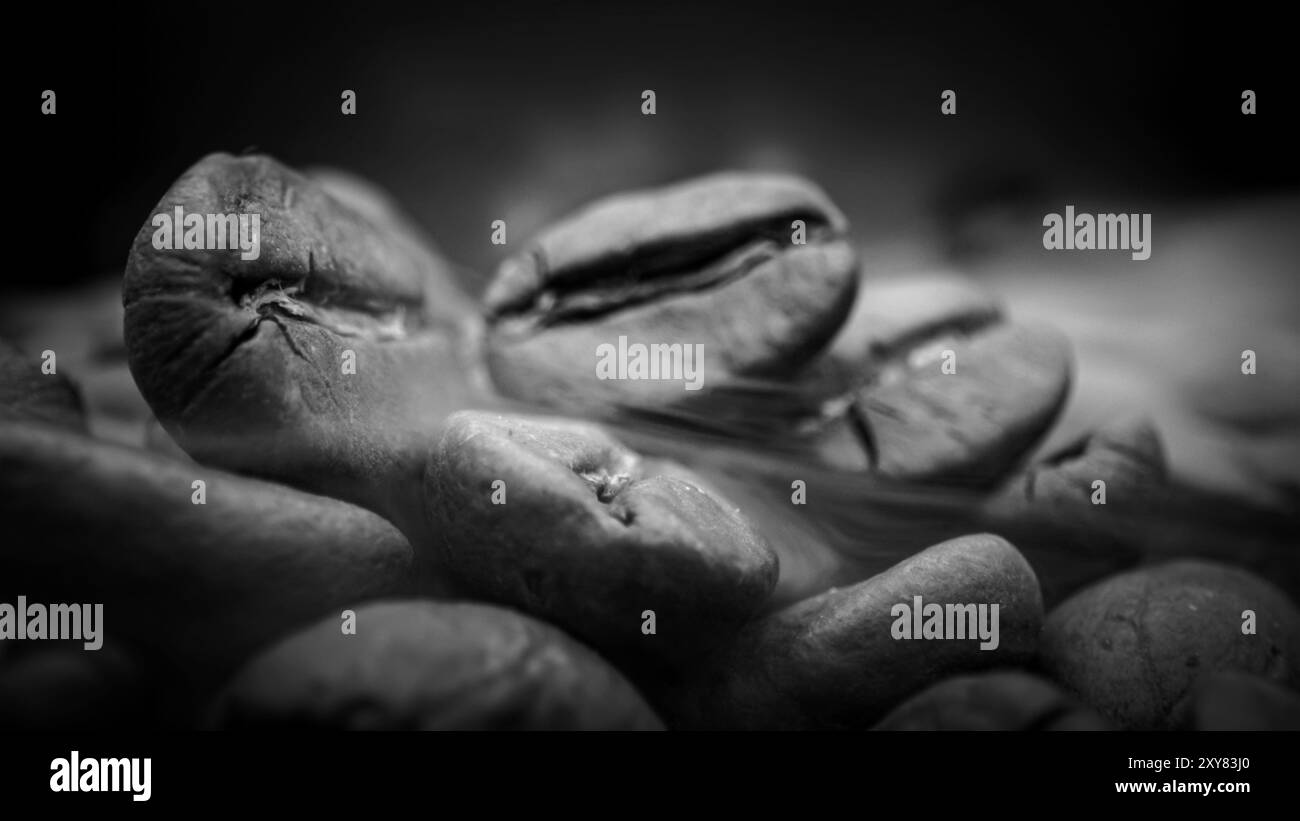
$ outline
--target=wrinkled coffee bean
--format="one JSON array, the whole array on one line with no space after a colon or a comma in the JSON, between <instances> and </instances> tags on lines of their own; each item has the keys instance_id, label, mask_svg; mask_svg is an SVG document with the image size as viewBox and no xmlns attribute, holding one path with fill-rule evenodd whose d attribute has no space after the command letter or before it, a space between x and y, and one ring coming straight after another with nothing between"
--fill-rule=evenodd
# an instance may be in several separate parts
<instances>
[{"instance_id":1,"label":"wrinkled coffee bean","mask_svg":"<svg viewBox=\"0 0 1300 821\"><path fill-rule=\"evenodd\" d=\"M926 689L909 699L894 710L873 729L893 731L1017 731L1102 730L1111 729L1110 725L1096 713L1077 702L1051 683L1039 677L1018 671L999 671L949 679Z\"/></svg>"},{"instance_id":2,"label":"wrinkled coffee bean","mask_svg":"<svg viewBox=\"0 0 1300 821\"><path fill-rule=\"evenodd\" d=\"M869 728L904 698L931 681L964 672L1021 664L1032 658L1042 620L1041 598L1033 571L1015 548L997 536L974 535L936 545L861 583L805 600L753 623L695 674L689 684L664 699L671 724L689 727L791 729ZM895 605L912 606L919 595L924 605L998 605L997 647L983 650L979 638L955 639L894 638ZM992 608L988 608L985 625L992 626Z\"/></svg>"},{"instance_id":3,"label":"wrinkled coffee bean","mask_svg":"<svg viewBox=\"0 0 1300 821\"><path fill-rule=\"evenodd\" d=\"M42 357L26 352L0 338L0 422L36 422L82 432L87 429L81 396L75 387L62 372L42 373Z\"/></svg>"},{"instance_id":4,"label":"wrinkled coffee bean","mask_svg":"<svg viewBox=\"0 0 1300 821\"><path fill-rule=\"evenodd\" d=\"M260 220L260 250L256 259L242 259L240 250L160 250L153 247L154 225L147 221L132 246L124 281L125 333L132 373L161 423L183 449L201 462L277 480L367 506L406 527L421 526L419 487L425 453L441 419L473 395L465 340L476 311L454 284L447 264L402 222L384 218L386 205L372 202L360 210L347 203L368 202L365 190L332 195L343 187L337 180L324 186L266 157L213 154L184 173L154 210L158 214L257 214Z\"/></svg>"},{"instance_id":5,"label":"wrinkled coffee bean","mask_svg":"<svg viewBox=\"0 0 1300 821\"><path fill-rule=\"evenodd\" d=\"M605 414L618 407L648 408L704 400L714 390L738 379L778 376L794 372L829 342L850 308L857 282L855 254L844 237L847 222L821 191L799 178L778 175L722 173L648 191L627 193L600 200L547 229L502 264L484 298L489 317L487 364L496 387L507 396L570 410ZM603 378L596 368L601 345L617 352L621 339L629 345L677 345L685 357L702 347L696 391L687 387L690 374ZM807 242L796 242L795 220L804 222Z\"/></svg>"},{"instance_id":6,"label":"wrinkled coffee bean","mask_svg":"<svg viewBox=\"0 0 1300 821\"><path fill-rule=\"evenodd\" d=\"M1040 662L1045 672L1087 703L1128 729L1164 729L1173 726L1172 711L1202 674L1240 670L1293 689L1300 683L1300 615L1285 595L1264 580L1236 567L1200 561L1180 561L1154 567L1142 568L1102 581L1076 594L1053 611L1045 622L1040 648ZM1245 630L1247 610L1254 612L1253 634Z\"/></svg>"},{"instance_id":7,"label":"wrinkled coffee bean","mask_svg":"<svg viewBox=\"0 0 1300 821\"><path fill-rule=\"evenodd\" d=\"M1300 731L1300 694L1257 676L1234 672L1203 675L1199 678L1175 711L1175 726L1185 730L1211 731Z\"/></svg>"},{"instance_id":8,"label":"wrinkled coffee bean","mask_svg":"<svg viewBox=\"0 0 1300 821\"><path fill-rule=\"evenodd\" d=\"M563 420L462 412L447 418L446 430L431 457L425 480L431 533L436 534L436 567L447 571L458 589L474 597L511 606L548 620L616 658L644 656L679 660L696 654L735 630L757 610L772 591L778 570L775 554L739 511L703 490L684 468L641 458L594 425ZM654 611L656 634L643 635L643 611Z\"/></svg>"},{"instance_id":9,"label":"wrinkled coffee bean","mask_svg":"<svg viewBox=\"0 0 1300 821\"><path fill-rule=\"evenodd\" d=\"M31 602L102 603L105 634L137 644L178 665L199 689L208 686L262 644L289 630L357 600L409 592L413 584L411 547L396 529L373 513L342 502L38 425L0 424L0 517L23 524L0 542L0 601L14 602L22 594ZM195 480L203 480L203 504L195 504Z\"/></svg>"},{"instance_id":10,"label":"wrinkled coffee bean","mask_svg":"<svg viewBox=\"0 0 1300 821\"><path fill-rule=\"evenodd\" d=\"M219 728L312 728L357 730L560 729L660 730L661 723L632 686L597 655L550 626L507 610L478 604L402 601L377 603L356 608L356 635L342 635L338 617L331 617L281 641L248 663L227 687L214 706L212 724Z\"/></svg>"}]
</instances>

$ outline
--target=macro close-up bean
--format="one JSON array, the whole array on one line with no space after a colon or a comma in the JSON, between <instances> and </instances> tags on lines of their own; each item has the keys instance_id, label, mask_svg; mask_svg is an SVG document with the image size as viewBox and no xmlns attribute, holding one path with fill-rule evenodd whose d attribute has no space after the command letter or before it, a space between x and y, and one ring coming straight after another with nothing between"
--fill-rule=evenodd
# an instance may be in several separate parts
<instances>
[{"instance_id":1,"label":"macro close-up bean","mask_svg":"<svg viewBox=\"0 0 1300 821\"><path fill-rule=\"evenodd\" d=\"M1284 716L1294 691L1300 626L1288 594L1241 569L1187 561L1130 569L1149 558L1140 529L1125 525L1171 493L1159 429L1147 419L1117 420L1051 453L1035 451L1067 398L1073 366L1063 334L1011 319L993 296L952 275L906 282L863 280L844 216L814 184L789 176L721 174L598 201L547 229L502 263L479 306L457 282L457 271L380 188L340 171L297 172L267 156L212 154L182 173L153 212L259 214L259 254L247 260L235 249L159 249L151 216L132 245L122 286L124 358L154 421L136 411L129 442L96 437L75 374L46 372L36 354L6 342L0 432L4 508L28 526L0 552L5 597L102 602L111 632L111 663L89 665L67 648L0 657L0 689L40 714L51 693L72 692L160 726L385 728L1068 729L1258 726L1262 709ZM663 379L606 378L601 359L657 339ZM669 368L698 367L699 388L671 382ZM1236 709L1252 686L1268 708ZM1200 679L1231 671L1255 679Z\"/></svg>"},{"instance_id":2,"label":"macro close-up bean","mask_svg":"<svg viewBox=\"0 0 1300 821\"><path fill-rule=\"evenodd\" d=\"M0 782L70 804L65 792L133 792L127 802L239 802L290 791L296 812L360 789L368 806L435 794L438 810L522 795L532 811L594 797L605 813L656 792L695 808L695 794L814 797L854 778L886 801L997 795L998 807L1061 807L1100 793L1186 792L1230 813L1228 792L1284 798L1287 736L1300 728L1300 191L1288 121L1287 25L1236 7L1215 15L1118 5L1041 9L752 3L738 6L621 3L463 4L90 9L41 33L16 70L16 246L35 251L0 277L0 725ZM853 734L864 750L803 752L813 733ZM603 769L628 771L641 785L626 793Z\"/></svg>"}]
</instances>

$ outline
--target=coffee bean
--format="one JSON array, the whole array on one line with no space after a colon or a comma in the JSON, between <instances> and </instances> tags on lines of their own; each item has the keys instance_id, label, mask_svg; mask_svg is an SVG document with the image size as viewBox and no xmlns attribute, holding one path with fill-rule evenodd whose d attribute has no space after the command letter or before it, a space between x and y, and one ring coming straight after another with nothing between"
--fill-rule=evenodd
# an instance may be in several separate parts
<instances>
[{"instance_id":1,"label":"coffee bean","mask_svg":"<svg viewBox=\"0 0 1300 821\"><path fill-rule=\"evenodd\" d=\"M1039 677L1018 671L999 671L951 678L924 690L900 705L873 729L879 730L938 731L948 730L969 731L1104 730L1111 728L1105 720L1067 695L1053 684Z\"/></svg>"},{"instance_id":2,"label":"coffee bean","mask_svg":"<svg viewBox=\"0 0 1300 821\"><path fill-rule=\"evenodd\" d=\"M288 637L252 660L232 681L213 707L212 724L219 728L314 728L364 730L521 729L591 729L642 730L661 729L661 723L632 686L595 654L550 626L510 611L484 605L411 600L377 603L356 608L356 635L343 635L337 616Z\"/></svg>"},{"instance_id":3,"label":"coffee bean","mask_svg":"<svg viewBox=\"0 0 1300 821\"><path fill-rule=\"evenodd\" d=\"M1174 708L1202 674L1231 671L1250 673L1289 688L1300 684L1300 615L1285 595L1264 580L1236 567L1200 561L1181 561L1135 570L1103 581L1081 591L1054 610L1045 622L1040 650L1042 668L1074 694L1126 728L1160 729L1172 726ZM1243 632L1247 609L1255 613L1254 633Z\"/></svg>"},{"instance_id":4,"label":"coffee bean","mask_svg":"<svg viewBox=\"0 0 1300 821\"><path fill-rule=\"evenodd\" d=\"M0 516L18 524L0 544L0 601L14 602L20 593L33 602L103 603L104 630L110 639L128 640L180 667L195 691L211 686L260 645L327 612L362 599L409 592L413 587L411 547L396 529L376 515L346 503L38 425L0 424ZM194 481L204 481L204 504L194 504Z\"/></svg>"},{"instance_id":5,"label":"coffee bean","mask_svg":"<svg viewBox=\"0 0 1300 821\"><path fill-rule=\"evenodd\" d=\"M1166 475L1165 457L1157 430L1147 420L1133 419L1114 422L1049 455L1014 476L983 504L976 521L982 527L1010 538L1025 554L1040 579L1045 602L1050 608L1086 584L1136 564L1141 557L1144 530L1140 520L1164 500Z\"/></svg>"},{"instance_id":6,"label":"coffee bean","mask_svg":"<svg viewBox=\"0 0 1300 821\"><path fill-rule=\"evenodd\" d=\"M550 621L616 658L646 657L679 661L698 654L740 627L770 595L779 570L774 553L744 517L726 502L704 491L685 469L637 456L595 425L563 420L461 412L449 417L425 476L431 533L436 534L437 556L431 563L447 570L459 590L470 596L511 606ZM642 612L654 610L656 633L644 635Z\"/></svg>"},{"instance_id":7,"label":"coffee bean","mask_svg":"<svg viewBox=\"0 0 1300 821\"><path fill-rule=\"evenodd\" d=\"M757 621L698 671L690 684L665 699L670 723L688 727L799 729L870 728L903 699L931 681L959 673L1020 664L1032 659L1042 618L1041 598L1033 572L1015 547L995 535L972 535L930 547L879 575L848 588L828 591ZM956 639L893 638L896 605L912 605L918 595L926 605L998 605L998 647L982 651L978 638Z\"/></svg>"},{"instance_id":8,"label":"coffee bean","mask_svg":"<svg viewBox=\"0 0 1300 821\"><path fill-rule=\"evenodd\" d=\"M840 397L825 399L829 417L814 432L816 451L824 463L848 470L865 470L896 479L987 486L1004 477L1047 431L1066 398L1070 380L1068 346L1062 334L1046 327L996 322L973 329L957 324L910 336L882 360L864 363L869 375L861 386L853 387Z\"/></svg>"},{"instance_id":9,"label":"coffee bean","mask_svg":"<svg viewBox=\"0 0 1300 821\"><path fill-rule=\"evenodd\" d=\"M76 388L62 372L43 373L41 357L31 354L0 338L0 423L16 421L37 422L82 432L87 429L81 397Z\"/></svg>"},{"instance_id":10,"label":"coffee bean","mask_svg":"<svg viewBox=\"0 0 1300 821\"><path fill-rule=\"evenodd\" d=\"M138 235L129 256L124 283L125 332L132 373L161 423L182 447L199 461L281 481L362 504L406 526L419 527L419 477L427 447L442 418L474 394L464 341L475 312L456 287L448 265L401 221L386 218L382 202L353 208L367 193L353 189L338 199L326 187L266 157L213 154L186 171L157 205L156 214L257 214L260 220L260 251L256 259L243 259L239 250L159 250L152 245L155 227L148 222Z\"/></svg>"},{"instance_id":11,"label":"coffee bean","mask_svg":"<svg viewBox=\"0 0 1300 821\"><path fill-rule=\"evenodd\" d=\"M507 396L601 416L621 407L641 408L705 402L714 390L740 378L788 375L825 347L848 312L857 282L855 253L843 238L847 222L821 191L803 180L785 175L717 174L655 190L628 193L601 200L547 229L502 264L484 299L490 318L486 360L496 387ZM683 374L602 378L596 367L602 346L618 351L622 339L629 345L677 345L689 353L702 344L701 392L686 391ZM806 226L806 244L794 242L796 219Z\"/></svg>"}]
</instances>

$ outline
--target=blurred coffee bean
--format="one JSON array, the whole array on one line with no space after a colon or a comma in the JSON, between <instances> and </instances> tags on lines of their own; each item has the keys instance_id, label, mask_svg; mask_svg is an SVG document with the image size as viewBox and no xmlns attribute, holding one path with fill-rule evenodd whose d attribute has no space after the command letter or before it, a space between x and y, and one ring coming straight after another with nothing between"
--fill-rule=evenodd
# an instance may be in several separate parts
<instances>
[{"instance_id":1,"label":"blurred coffee bean","mask_svg":"<svg viewBox=\"0 0 1300 821\"><path fill-rule=\"evenodd\" d=\"M1254 575L1232 566L1199 561L1182 561L1135 570L1092 585L1060 605L1047 618L1041 639L1040 662L1045 672L1077 696L1126 728L1165 729L1175 725L1171 713L1201 675L1232 670L1252 674L1293 689L1300 683L1300 613L1281 591Z\"/></svg>"},{"instance_id":2,"label":"blurred coffee bean","mask_svg":"<svg viewBox=\"0 0 1300 821\"><path fill-rule=\"evenodd\" d=\"M48 349L57 355L58 373L70 378L80 395L90 433L96 437L133 446L141 445L144 423L151 414L129 371L122 330L121 269L94 278L88 284L69 290L23 294L5 300L0 309L0 328L26 351L37 354Z\"/></svg>"},{"instance_id":3,"label":"blurred coffee bean","mask_svg":"<svg viewBox=\"0 0 1300 821\"><path fill-rule=\"evenodd\" d=\"M670 724L688 727L795 729L869 728L902 700L930 682L964 672L1023 664L1032 658L1042 620L1041 598L1033 571L1015 548L997 536L973 535L936 545L861 583L813 597L757 621L696 673L687 685L664 699ZM968 638L906 638L899 628L923 623L921 615L912 612L916 597L921 597L922 610L933 604ZM981 639L967 633L967 614L949 619L947 605L970 605L984 609L986 627L996 626L996 646L981 650Z\"/></svg>"},{"instance_id":4,"label":"blurred coffee bean","mask_svg":"<svg viewBox=\"0 0 1300 821\"><path fill-rule=\"evenodd\" d=\"M1300 694L1257 676L1234 672L1204 675L1197 680L1182 703L1175 710L1176 724L1180 729L1219 731L1300 731Z\"/></svg>"},{"instance_id":5,"label":"blurred coffee bean","mask_svg":"<svg viewBox=\"0 0 1300 821\"><path fill-rule=\"evenodd\" d=\"M38 425L0 424L0 516L17 524L0 544L0 601L14 602L19 594L31 602L102 603L105 635L132 643L177 665L200 691L264 643L315 618L362 599L408 592L413 587L411 546L394 527L371 512L330 499Z\"/></svg>"},{"instance_id":6,"label":"blurred coffee bean","mask_svg":"<svg viewBox=\"0 0 1300 821\"><path fill-rule=\"evenodd\" d=\"M185 450L201 462L274 479L364 505L406 526L419 527L419 480L430 438L447 412L462 407L473 392L464 335L476 312L456 287L447 264L402 222L384 218L386 205L367 201L367 191L351 189L339 199L340 183L326 187L266 157L213 154L184 173L154 210L158 214L249 214L260 218L260 248L255 259L243 259L240 250L158 250L151 242L157 228L147 221L134 242L127 264L124 287L126 341L133 374L162 425Z\"/></svg>"},{"instance_id":7,"label":"blurred coffee bean","mask_svg":"<svg viewBox=\"0 0 1300 821\"><path fill-rule=\"evenodd\" d=\"M37 422L82 432L87 430L82 401L78 391L62 372L57 371L57 355L55 359L55 370L51 373L43 372L40 351L34 354L20 349L4 339L0 339L0 422Z\"/></svg>"},{"instance_id":8,"label":"blurred coffee bean","mask_svg":"<svg viewBox=\"0 0 1300 821\"><path fill-rule=\"evenodd\" d=\"M777 559L765 541L736 508L704 491L685 468L643 459L594 425L564 420L462 412L450 416L424 478L436 556L431 564L448 571L458 590L466 595L511 606L552 622L615 658L685 659L697 655L740 627L768 598L777 579ZM644 634L645 611L653 611L655 633Z\"/></svg>"},{"instance_id":9,"label":"blurred coffee bean","mask_svg":"<svg viewBox=\"0 0 1300 821\"><path fill-rule=\"evenodd\" d=\"M1159 433L1147 419L1134 418L1114 421L1045 457L1011 479L1001 494L989 501L991 510L1019 511L1029 504L1041 505L1048 509L1076 506L1081 500L1090 502L1101 488L1092 486L1098 480L1105 481L1105 504L1108 509L1130 509L1145 504L1166 480L1165 457Z\"/></svg>"},{"instance_id":10,"label":"blurred coffee bean","mask_svg":"<svg viewBox=\"0 0 1300 821\"><path fill-rule=\"evenodd\" d=\"M1044 679L1019 671L1000 671L952 678L930 687L909 699L894 710L874 729L878 730L937 731L949 730L978 731L1106 730L1112 728L1105 720Z\"/></svg>"},{"instance_id":11,"label":"blurred coffee bean","mask_svg":"<svg viewBox=\"0 0 1300 821\"><path fill-rule=\"evenodd\" d=\"M489 317L487 364L497 388L507 396L570 410L607 414L620 407L659 408L688 403L708 405L712 392L740 378L788 376L827 345L849 311L857 283L855 255L843 236L847 226L843 216L818 188L796 177L723 172L659 189L622 194L601 200L550 227L502 264L484 298ZM637 375L630 345L674 345L683 356L682 373ZM619 360L620 369L603 374L597 366L603 350ZM691 365L698 370L697 383L684 370ZM656 366L669 363L651 351Z\"/></svg>"},{"instance_id":12,"label":"blurred coffee bean","mask_svg":"<svg viewBox=\"0 0 1300 821\"><path fill-rule=\"evenodd\" d=\"M1138 522L1163 500L1165 492L1165 458L1158 433L1147 420L1118 420L1026 468L1010 480L984 503L977 519L982 527L1011 539L1025 553L1040 579L1045 603L1050 608L1086 584L1137 563L1141 555L1143 531Z\"/></svg>"},{"instance_id":13,"label":"blurred coffee bean","mask_svg":"<svg viewBox=\"0 0 1300 821\"><path fill-rule=\"evenodd\" d=\"M594 653L548 625L510 611L479 604L412 601L376 603L355 608L355 635L344 634L336 615L287 638L250 661L231 682L212 708L212 723L219 728L345 729L350 730L545 729L653 730L663 726L635 689L617 672Z\"/></svg>"}]
</instances>

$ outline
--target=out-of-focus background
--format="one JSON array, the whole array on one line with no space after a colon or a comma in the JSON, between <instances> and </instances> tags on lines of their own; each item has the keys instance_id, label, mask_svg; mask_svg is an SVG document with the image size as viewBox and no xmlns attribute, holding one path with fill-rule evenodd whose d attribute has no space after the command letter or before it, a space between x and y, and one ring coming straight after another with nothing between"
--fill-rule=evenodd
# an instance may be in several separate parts
<instances>
[{"instance_id":1,"label":"out-of-focus background","mask_svg":"<svg viewBox=\"0 0 1300 821\"><path fill-rule=\"evenodd\" d=\"M1204 12L1187 5L1048 3L988 7L974 4L489 2L298 9L229 2L190 8L174 4L68 11L19 52L22 31L10 31L9 75L17 79L14 169L27 258L2 277L8 323L22 322L23 307L95 278L120 272L130 241L168 185L208 151L264 151L295 167L339 166L385 186L451 257L466 265L466 287L477 293L497 263L541 226L595 197L726 167L797 171L822 184L850 218L868 276L960 275L975 278L1002 296L1014 314L1063 327L1076 342L1076 393L1048 448L1113 415L1145 412L1159 423L1178 476L1251 502L1294 511L1300 494L1300 331L1299 239L1300 175L1295 164L1294 72L1284 70L1291 28L1241 3ZM1043 216L1070 204L1083 211L1152 213L1154 253L1145 263L1120 252L1047 252L1041 246ZM39 115L40 91L57 91L57 116ZM940 93L957 91L957 116L940 116ZM1240 374L1240 352L1257 351L1259 374ZM488 242L494 219L507 221L509 245ZM1258 115L1241 115L1242 89L1258 93ZM343 89L357 92L357 115L339 112ZM640 113L644 89L657 92L657 114ZM41 345L41 327L25 328L27 345Z\"/></svg>"}]
</instances>

